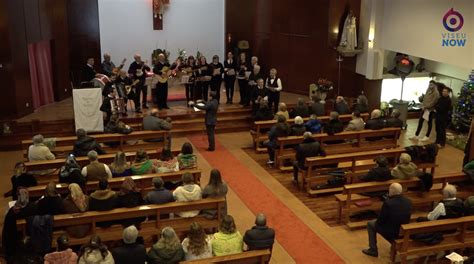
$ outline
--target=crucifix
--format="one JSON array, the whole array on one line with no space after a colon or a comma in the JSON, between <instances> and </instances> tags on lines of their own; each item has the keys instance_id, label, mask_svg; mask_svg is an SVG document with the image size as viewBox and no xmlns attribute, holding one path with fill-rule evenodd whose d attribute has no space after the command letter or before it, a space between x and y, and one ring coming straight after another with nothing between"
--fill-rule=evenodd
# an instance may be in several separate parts
<instances>
[{"instance_id":1,"label":"crucifix","mask_svg":"<svg viewBox=\"0 0 474 264\"><path fill-rule=\"evenodd\" d=\"M162 30L163 28L163 16L164 6L170 3L170 0L153 0L153 29L156 30Z\"/></svg>"}]
</instances>

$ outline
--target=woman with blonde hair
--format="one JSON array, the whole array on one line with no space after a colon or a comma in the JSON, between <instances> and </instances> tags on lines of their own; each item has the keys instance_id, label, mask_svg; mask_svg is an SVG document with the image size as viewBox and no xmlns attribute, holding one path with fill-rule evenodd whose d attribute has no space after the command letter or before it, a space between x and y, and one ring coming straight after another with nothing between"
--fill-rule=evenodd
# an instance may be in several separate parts
<instances>
[{"instance_id":1,"label":"woman with blonde hair","mask_svg":"<svg viewBox=\"0 0 474 264\"><path fill-rule=\"evenodd\" d=\"M278 116L284 116L286 120L289 120L289 112L287 111L287 107L285 103L284 104L283 102L278 104L278 110L274 117L275 120L279 119L278 118Z\"/></svg>"},{"instance_id":2,"label":"woman with blonde hair","mask_svg":"<svg viewBox=\"0 0 474 264\"><path fill-rule=\"evenodd\" d=\"M213 256L212 253L211 237L206 234L200 224L196 222L194 222L190 225L190 229L187 237L183 240L182 244L183 250L185 254L185 261L200 259L209 258Z\"/></svg>"},{"instance_id":3,"label":"woman with blonde hair","mask_svg":"<svg viewBox=\"0 0 474 264\"><path fill-rule=\"evenodd\" d=\"M221 256L225 255L241 253L243 250L243 238L239 231L237 231L233 216L227 215L222 219L219 228L219 232L214 234L212 242L212 251L215 256Z\"/></svg>"},{"instance_id":4,"label":"woman with blonde hair","mask_svg":"<svg viewBox=\"0 0 474 264\"><path fill-rule=\"evenodd\" d=\"M118 177L131 176L132 174L129 163L127 161L126 156L124 152L117 152L115 156L114 160L110 165L109 169L110 168L113 177Z\"/></svg>"},{"instance_id":5,"label":"woman with blonde hair","mask_svg":"<svg viewBox=\"0 0 474 264\"><path fill-rule=\"evenodd\" d=\"M178 263L184 259L184 252L181 244L173 228L171 227L164 227L161 233L161 238L152 247L148 252L148 264L171 263Z\"/></svg>"},{"instance_id":6,"label":"woman with blonde hair","mask_svg":"<svg viewBox=\"0 0 474 264\"><path fill-rule=\"evenodd\" d=\"M417 165L412 162L412 159L410 155L406 153L402 153L400 156L399 160L399 164L398 164L392 169L391 174L394 178L403 180L404 179L408 179L417 175L418 171L417 169Z\"/></svg>"},{"instance_id":7,"label":"woman with blonde hair","mask_svg":"<svg viewBox=\"0 0 474 264\"><path fill-rule=\"evenodd\" d=\"M63 200L64 213L69 214L82 213L88 211L89 207L89 197L83 193L82 189L79 185L75 183L71 183L68 187L69 191L69 195ZM72 237L77 238L83 238L88 234L90 229L90 225L84 225L73 226L66 228L67 233Z\"/></svg>"}]
</instances>

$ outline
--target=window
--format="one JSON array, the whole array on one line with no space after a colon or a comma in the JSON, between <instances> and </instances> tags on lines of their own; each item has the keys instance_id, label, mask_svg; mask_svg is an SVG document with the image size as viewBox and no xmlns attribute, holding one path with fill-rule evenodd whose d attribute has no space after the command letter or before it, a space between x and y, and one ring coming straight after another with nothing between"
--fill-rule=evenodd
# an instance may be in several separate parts
<instances>
[{"instance_id":1,"label":"window","mask_svg":"<svg viewBox=\"0 0 474 264\"><path fill-rule=\"evenodd\" d=\"M426 77L414 77L412 78L406 78L404 84L402 99L405 101L414 101L418 104L418 97L423 93L425 93L431 79L432 78ZM402 82L401 78L392 78L388 79L383 79L382 84L381 101L389 102L394 99L400 99L401 90Z\"/></svg>"}]
</instances>

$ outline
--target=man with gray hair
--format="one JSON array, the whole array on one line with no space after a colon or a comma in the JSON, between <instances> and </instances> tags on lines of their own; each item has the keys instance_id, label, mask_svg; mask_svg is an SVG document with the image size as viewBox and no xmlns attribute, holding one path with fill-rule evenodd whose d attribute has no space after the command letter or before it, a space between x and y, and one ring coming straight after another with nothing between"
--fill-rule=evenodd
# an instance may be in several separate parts
<instances>
[{"instance_id":1,"label":"man with gray hair","mask_svg":"<svg viewBox=\"0 0 474 264\"><path fill-rule=\"evenodd\" d=\"M303 142L296 147L296 159L293 163L293 174L294 176L293 183L296 184L298 183L298 170L307 170L307 167L305 165L305 159L308 157L323 156L327 155L319 142L314 139L311 132L305 132L303 135Z\"/></svg>"},{"instance_id":2,"label":"man with gray hair","mask_svg":"<svg viewBox=\"0 0 474 264\"><path fill-rule=\"evenodd\" d=\"M385 126L385 121L381 116L381 110L377 109L374 109L371 113L371 118L368 120L367 121L365 125L365 129L379 130L384 128Z\"/></svg>"},{"instance_id":3,"label":"man with gray hair","mask_svg":"<svg viewBox=\"0 0 474 264\"><path fill-rule=\"evenodd\" d=\"M104 73L106 75L110 77L113 75L113 71L116 67L114 63L111 61L111 57L110 54L106 53L103 56L104 59L101 66L102 66L102 70ZM123 62L119 67L120 68L122 68L124 66ZM125 62L125 61L126 60L122 61Z\"/></svg>"},{"instance_id":4,"label":"man with gray hair","mask_svg":"<svg viewBox=\"0 0 474 264\"><path fill-rule=\"evenodd\" d=\"M456 198L457 191L455 186L448 184L443 189L443 200L439 202L435 208L427 215L427 219L431 221L433 220L444 219L456 218L460 217L464 215L464 202L460 199Z\"/></svg>"},{"instance_id":5,"label":"man with gray hair","mask_svg":"<svg viewBox=\"0 0 474 264\"><path fill-rule=\"evenodd\" d=\"M111 250L115 264L120 264L141 263L139 264L145 263L147 259L147 255L146 250L143 244L137 243L138 233L139 233L137 229L133 224L123 230L122 241L123 241L123 245L119 247L116 247Z\"/></svg>"},{"instance_id":6,"label":"man with gray hair","mask_svg":"<svg viewBox=\"0 0 474 264\"><path fill-rule=\"evenodd\" d=\"M90 164L86 166L82 169L82 174L86 179L88 181L93 181L108 180L112 178L112 174L109 167L105 164L98 161L98 155L96 151L90 151L87 156L90 162Z\"/></svg>"},{"instance_id":7,"label":"man with gray hair","mask_svg":"<svg viewBox=\"0 0 474 264\"><path fill-rule=\"evenodd\" d=\"M76 157L85 156L92 150L96 151L99 155L105 154L105 152L100 145L93 137L89 137L84 129L81 128L76 131L77 140L74 142L73 153Z\"/></svg>"},{"instance_id":8,"label":"man with gray hair","mask_svg":"<svg viewBox=\"0 0 474 264\"><path fill-rule=\"evenodd\" d=\"M172 129L172 122L171 118L167 117L166 120L164 119L159 118L159 109L155 108L153 108L150 112L150 114L144 117L143 120L143 130L148 131L164 131L162 130L168 131ZM148 139L144 141L151 142L161 142L165 139L161 138L158 138L154 139ZM171 146L171 134L169 134L168 139L167 145L169 149Z\"/></svg>"},{"instance_id":9,"label":"man with gray hair","mask_svg":"<svg viewBox=\"0 0 474 264\"><path fill-rule=\"evenodd\" d=\"M324 129L324 133L326 133L330 135L334 135L334 134L342 132L344 130L344 126L342 122L340 121L339 117L339 113L335 111L331 111L333 112L330 112L329 119L328 123L325 124ZM335 143L340 143L338 142L332 142Z\"/></svg>"},{"instance_id":10,"label":"man with gray hair","mask_svg":"<svg viewBox=\"0 0 474 264\"><path fill-rule=\"evenodd\" d=\"M43 143L44 139L42 135L38 134L33 137L33 145L29 146L28 151L28 157L29 161L36 161L51 160L55 159L55 156L45 144Z\"/></svg>"},{"instance_id":11,"label":"man with gray hair","mask_svg":"<svg viewBox=\"0 0 474 264\"><path fill-rule=\"evenodd\" d=\"M246 231L243 239L246 245L248 246L249 250L253 250L272 249L274 243L275 235L275 231L267 226L266 216L261 213L256 216L255 225L252 229Z\"/></svg>"},{"instance_id":12,"label":"man with gray hair","mask_svg":"<svg viewBox=\"0 0 474 264\"><path fill-rule=\"evenodd\" d=\"M397 109L394 109L391 114L391 117L385 120L385 123L386 127L390 127L401 128L404 126L403 120L400 119L401 112Z\"/></svg>"},{"instance_id":13,"label":"man with gray hair","mask_svg":"<svg viewBox=\"0 0 474 264\"><path fill-rule=\"evenodd\" d=\"M399 237L400 226L409 223L410 221L412 205L410 200L402 195L402 186L398 183L392 183L389 188L389 200L384 201L378 218L367 223L368 236L369 244L369 248L361 251L368 256L378 257L377 238L377 233L381 234L387 241L393 241Z\"/></svg>"},{"instance_id":14,"label":"man with gray hair","mask_svg":"<svg viewBox=\"0 0 474 264\"><path fill-rule=\"evenodd\" d=\"M170 191L164 188L164 183L162 178L160 177L153 177L152 181L154 188L155 189L149 192L145 195L144 200L146 204L162 204L174 201L174 197Z\"/></svg>"}]
</instances>

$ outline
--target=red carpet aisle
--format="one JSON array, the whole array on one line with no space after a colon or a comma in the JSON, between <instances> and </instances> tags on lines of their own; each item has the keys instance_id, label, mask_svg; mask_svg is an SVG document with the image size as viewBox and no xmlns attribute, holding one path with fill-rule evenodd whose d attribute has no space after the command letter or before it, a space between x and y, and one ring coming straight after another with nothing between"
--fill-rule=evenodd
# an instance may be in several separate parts
<instances>
[{"instance_id":1,"label":"red carpet aisle","mask_svg":"<svg viewBox=\"0 0 474 264\"><path fill-rule=\"evenodd\" d=\"M260 181L256 178L252 172L248 169L232 154L216 140L216 152L201 151L201 153L211 166L220 170L224 179L254 214L262 212L267 216L269 224L276 230L277 239L293 259L298 263L344 263L340 257L334 252L307 226L285 205ZM189 138L196 147L201 150L207 148L207 140L203 140L202 136L197 135Z\"/></svg>"}]
</instances>

